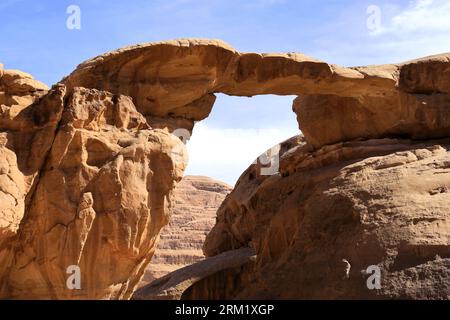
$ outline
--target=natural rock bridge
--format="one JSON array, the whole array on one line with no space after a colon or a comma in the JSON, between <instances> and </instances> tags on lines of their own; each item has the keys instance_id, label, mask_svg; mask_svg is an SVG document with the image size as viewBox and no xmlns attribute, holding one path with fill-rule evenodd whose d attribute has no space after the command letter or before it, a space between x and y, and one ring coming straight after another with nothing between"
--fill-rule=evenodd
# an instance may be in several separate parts
<instances>
[{"instance_id":1,"label":"natural rock bridge","mask_svg":"<svg viewBox=\"0 0 450 320\"><path fill-rule=\"evenodd\" d=\"M0 298L103 298L126 299L131 297L153 253L160 229L168 222L173 188L181 178L187 161L184 151L179 162L171 156L183 144L169 132L181 128L192 130L195 122L206 118L212 109L215 99L214 93L242 96L265 94L298 95L293 104L303 136L301 154L290 153L289 161L282 163L282 174L287 175L302 169L313 169L349 155L334 143L381 138L431 139L450 137L450 53L395 65L346 68L327 64L300 54L270 54L240 53L223 42L208 40L180 40L138 45L108 53L83 63L71 74L50 90L27 74L16 71L0 69ZM365 157L395 150L399 147L378 147L369 145L350 145L352 157ZM71 291L66 288L66 268L71 265L79 265L82 273L82 289ZM206 249L209 255L237 247L213 234ZM269 245L262 246L261 259L277 256ZM444 157L444 149L430 149L428 157ZM402 150L413 148L407 143L400 146ZM225 221L213 231L218 235Z\"/></svg>"}]
</instances>

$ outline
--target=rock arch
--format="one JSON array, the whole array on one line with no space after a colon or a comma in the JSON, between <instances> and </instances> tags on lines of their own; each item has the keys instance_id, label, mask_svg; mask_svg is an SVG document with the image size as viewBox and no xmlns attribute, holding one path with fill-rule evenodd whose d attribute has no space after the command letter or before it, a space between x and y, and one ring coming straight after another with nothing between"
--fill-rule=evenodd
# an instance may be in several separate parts
<instances>
[{"instance_id":1,"label":"rock arch","mask_svg":"<svg viewBox=\"0 0 450 320\"><path fill-rule=\"evenodd\" d=\"M450 90L449 54L431 57L402 64L347 68L329 64L298 53L276 54L241 53L222 41L214 40L185 39L136 45L104 54L81 64L73 73L61 81L70 88L78 86L103 90L132 97L137 109L156 127L172 125L192 129L193 122L205 119L212 109L215 99L214 92L238 96L251 96L263 94L299 95L294 105L300 127L308 141L315 147L340 141L361 138L373 138L398 135L424 138L430 135L441 136L449 130L449 121L436 123L436 116ZM424 106L437 111L430 115L424 115ZM446 71L434 72L438 68Z\"/></svg>"},{"instance_id":2,"label":"rock arch","mask_svg":"<svg viewBox=\"0 0 450 320\"><path fill-rule=\"evenodd\" d=\"M191 130L195 122L207 117L213 106L216 92L240 96L264 94L299 95L293 105L307 146L316 148L339 141L397 136L409 136L415 138L441 137L450 136L450 53L395 65L344 68L318 61L300 54L270 54L240 53L220 41L190 39L138 45L105 54L81 64L75 71L50 90L22 72L0 69L0 180L0 186L9 203L0 202L0 297L15 298L108 298L125 299L131 296L153 253L160 229L168 221L171 194L175 183L181 179L185 166L185 154L180 152L178 162L172 154L182 143L167 131L182 128ZM65 285L66 267L79 263L84 278L81 292L67 292Z\"/></svg>"}]
</instances>

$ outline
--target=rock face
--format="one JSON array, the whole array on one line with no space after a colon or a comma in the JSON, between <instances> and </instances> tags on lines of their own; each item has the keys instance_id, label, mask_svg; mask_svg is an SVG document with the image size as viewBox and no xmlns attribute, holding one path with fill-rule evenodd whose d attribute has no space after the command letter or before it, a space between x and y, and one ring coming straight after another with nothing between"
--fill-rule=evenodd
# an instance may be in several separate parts
<instances>
[{"instance_id":1,"label":"rock face","mask_svg":"<svg viewBox=\"0 0 450 320\"><path fill-rule=\"evenodd\" d=\"M195 176L185 176L176 187L174 191L174 200L169 224L161 230L160 240L151 262L146 269L145 273L140 285L142 286L150 283L154 280L162 277L167 274L183 267L194 263L204 258L202 247L206 236L215 224L217 210L225 198L227 194L231 192L232 188L226 184L207 177Z\"/></svg>"},{"instance_id":2,"label":"rock face","mask_svg":"<svg viewBox=\"0 0 450 320\"><path fill-rule=\"evenodd\" d=\"M234 296L238 292L244 288L240 287L235 287L225 279L219 279L217 286L204 281L210 277L215 277L224 270L229 273L234 272L234 278L229 278L235 282L235 278L242 272L242 268L248 265L252 265L256 258L254 250L250 248L240 248L240 249L222 253L218 255L179 269L167 275L136 291L132 298L135 300L169 300L192 299L198 298L203 299L226 298ZM210 293L207 297L202 294L206 292ZM198 292L202 293L198 297L194 295ZM213 296L215 292L219 296ZM208 289L200 290L201 287ZM214 290L213 295L209 292Z\"/></svg>"},{"instance_id":3,"label":"rock face","mask_svg":"<svg viewBox=\"0 0 450 320\"><path fill-rule=\"evenodd\" d=\"M203 40L180 40L138 45L122 49L97 57L82 64L63 82L70 87L79 86L99 89L131 96L140 112L153 118L153 125L171 128L166 119L178 120L177 125L191 131L194 122L208 117L215 100L214 93L222 93L239 96L251 96L261 94L299 95L294 104L300 127L308 142L315 148L328 144L360 138L378 138L398 136L423 139L449 136L450 130L450 117L448 109L450 98L450 53L425 58L396 65L391 65L345 68L319 61L301 54L270 54L240 53L221 41ZM189 120L181 124L180 119Z\"/></svg>"},{"instance_id":4,"label":"rock face","mask_svg":"<svg viewBox=\"0 0 450 320\"><path fill-rule=\"evenodd\" d=\"M61 112L61 90L55 90L38 104L32 105L47 92L48 88L43 84L33 79L31 75L15 70L4 70L0 63L0 248L4 245L5 241L16 234L20 222L24 214L25 208L25 199L34 182L46 154L57 124L58 116Z\"/></svg>"},{"instance_id":5,"label":"rock face","mask_svg":"<svg viewBox=\"0 0 450 320\"><path fill-rule=\"evenodd\" d=\"M300 137L286 142L292 147L281 153L280 174L261 177L259 165L253 165L245 172L218 212L218 222L206 239L204 249L206 256L214 256L223 252L249 246L257 251L256 266L243 288L234 298L253 299L365 299L380 298L415 299L450 299L450 293L450 150L450 140L415 141L395 139L372 140L341 143L324 147L316 151L309 151L304 139ZM377 266L381 272L381 289L369 290L367 283L373 271L367 272L369 266ZM212 288L193 288L197 297L207 296L216 289ZM351 266L347 277L347 265L344 258Z\"/></svg>"},{"instance_id":6,"label":"rock face","mask_svg":"<svg viewBox=\"0 0 450 320\"><path fill-rule=\"evenodd\" d=\"M74 88L68 93L64 85L58 85L30 105L21 105L21 112L11 113L14 106L2 105L1 191L2 198L0 219L2 228L0 297L11 299L70 299L74 298L93 299L125 299L130 297L150 261L160 230L168 221L171 192L175 182L181 179L187 159L182 142L176 137L164 131L151 129L142 115L137 112L130 98L92 89ZM68 272L73 265L80 269L81 289L72 291L67 285Z\"/></svg>"},{"instance_id":7,"label":"rock face","mask_svg":"<svg viewBox=\"0 0 450 320\"><path fill-rule=\"evenodd\" d=\"M279 171L269 176L261 175L263 164L252 165L242 176L235 189L219 210L217 224L207 239L204 248L207 255L212 256L244 247L253 248L258 256L254 264L217 272L186 289L186 297L351 298L449 298L448 262L449 257L449 187L450 89L450 53L394 65L345 68L325 63L301 54L272 54L240 53L221 41L187 39L133 46L105 54L81 64L72 74L50 89L23 72L0 69L0 298L43 298L126 299L131 297L155 250L161 228L169 221L174 186L181 179L187 160L184 144L171 132L181 129L192 131L195 122L208 117L215 100L215 93L243 96L263 94L298 95L293 105L303 137L286 141L272 158L279 159ZM367 290L365 269L374 264L382 271L382 289ZM66 280L74 266L80 270L81 289L70 290ZM236 281L232 291L221 292L220 280Z\"/></svg>"}]
</instances>

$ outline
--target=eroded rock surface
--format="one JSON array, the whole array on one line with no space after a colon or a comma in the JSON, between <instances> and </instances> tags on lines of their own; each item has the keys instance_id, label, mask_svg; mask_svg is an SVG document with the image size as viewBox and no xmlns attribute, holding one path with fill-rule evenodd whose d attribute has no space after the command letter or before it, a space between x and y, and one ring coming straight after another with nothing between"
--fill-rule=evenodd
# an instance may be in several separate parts
<instances>
[{"instance_id":1,"label":"eroded rock surface","mask_svg":"<svg viewBox=\"0 0 450 320\"><path fill-rule=\"evenodd\" d=\"M204 258L202 247L206 236L215 224L217 210L227 195L233 189L228 185L224 183L207 177L197 176L185 176L177 186L174 191L173 202L173 207L171 212L170 223L161 231L160 240L151 262L146 269L144 276L140 284L142 286L150 283L154 280L183 267L194 263Z\"/></svg>"},{"instance_id":2,"label":"eroded rock surface","mask_svg":"<svg viewBox=\"0 0 450 320\"><path fill-rule=\"evenodd\" d=\"M194 295L206 286L207 290L214 290L207 281L211 281L210 277L214 278L218 273L224 271L235 274L240 271L242 267L253 266L255 258L255 253L253 249L249 248L240 248L240 249L224 252L218 255L179 269L163 277L140 289L133 295L133 299L138 300L175 300L196 298ZM216 293L220 295L219 297L223 299L229 298L244 288L236 288L224 279L219 279L218 284L222 290L217 290ZM210 296L198 296L202 299L218 298L210 294ZM234 283L234 277L230 278ZM194 287L193 292L189 290Z\"/></svg>"},{"instance_id":3,"label":"eroded rock surface","mask_svg":"<svg viewBox=\"0 0 450 320\"><path fill-rule=\"evenodd\" d=\"M397 65L387 65L347 68L328 64L298 53L274 54L240 53L224 42L216 40L186 39L182 40L143 44L125 48L105 54L83 63L64 81L69 87L80 86L100 89L131 96L140 112L147 116L172 120L157 121L157 127L174 127L166 124L178 120L178 124L191 131L194 122L208 117L215 100L214 93L222 93L239 96L252 96L262 94L299 95L294 104L294 110L297 114L300 127L307 141L316 148L328 144L361 138L378 138L400 136L417 139L445 137L450 134L449 105L450 53L415 60ZM179 119L187 119L193 121L180 124Z\"/></svg>"},{"instance_id":4,"label":"eroded rock surface","mask_svg":"<svg viewBox=\"0 0 450 320\"><path fill-rule=\"evenodd\" d=\"M62 111L62 98L65 89L57 88L44 98L40 99L49 90L45 85L33 79L31 75L15 70L4 70L0 63L0 248L6 239L16 234L20 222L25 212L25 199L33 184L53 139L58 120Z\"/></svg>"},{"instance_id":5,"label":"eroded rock surface","mask_svg":"<svg viewBox=\"0 0 450 320\"><path fill-rule=\"evenodd\" d=\"M11 166L2 171L7 175L15 169L20 179L28 172L38 175L33 187L23 187L15 202L25 209L25 217L16 216L21 225L16 235L1 252L2 266L1 296L6 298L55 299L125 299L131 296L152 256L160 229L168 222L172 188L181 179L187 160L183 144L177 137L159 129L152 130L142 115L137 112L131 98L93 89L75 88L64 97L65 87L61 85L56 87L40 100L22 111L24 120L31 121L17 131L7 132L12 142L17 141L19 146L12 151L5 145L14 160L14 155L25 163L23 167ZM81 273L81 290L70 290L67 285L69 266L79 266ZM12 120L14 126L22 123Z\"/></svg>"},{"instance_id":6,"label":"eroded rock surface","mask_svg":"<svg viewBox=\"0 0 450 320\"><path fill-rule=\"evenodd\" d=\"M261 177L258 165L252 165L243 175L218 212L218 221L205 242L204 251L207 256L214 256L223 252L249 246L257 251L256 269L235 298L268 299L350 299L384 298L411 299L450 299L450 281L448 265L450 258L450 139L421 142L407 140L389 139L341 143L324 147L312 152L300 136L288 142L298 141L296 145L281 154L280 174ZM381 289L369 290L367 280L371 274L366 273L368 266L378 266L381 271ZM352 266L347 277L344 259ZM208 291L197 291L197 296L209 296Z\"/></svg>"}]
</instances>

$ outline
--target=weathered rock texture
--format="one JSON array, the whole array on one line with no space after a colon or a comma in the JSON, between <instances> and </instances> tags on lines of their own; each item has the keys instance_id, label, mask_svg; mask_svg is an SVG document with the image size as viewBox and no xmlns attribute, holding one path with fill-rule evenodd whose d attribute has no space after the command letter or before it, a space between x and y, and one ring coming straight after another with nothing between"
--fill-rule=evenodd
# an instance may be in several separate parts
<instances>
[{"instance_id":1,"label":"weathered rock texture","mask_svg":"<svg viewBox=\"0 0 450 320\"><path fill-rule=\"evenodd\" d=\"M278 174L262 177L256 172L260 166L252 166L243 176L220 210L217 225L207 240L204 251L210 256L241 247L253 247L258 255L254 272L244 269L255 278L236 296L241 297L338 298L367 297L448 298L449 220L449 144L445 138L450 138L450 53L394 65L345 68L328 64L300 54L272 54L240 53L222 42L210 40L179 40L133 46L102 55L86 62L50 90L23 72L0 70L0 298L130 298L153 254L161 228L168 222L173 188L181 178L186 162L185 148L179 139L168 133L181 128L192 130L194 123L208 116L215 100L215 93L243 96L262 94L298 95L293 107L305 138L285 142L281 149L282 158ZM360 271L370 264L378 264L383 270L383 290L369 292ZM78 265L81 269L82 289L69 291L65 285L67 265ZM213 275L200 286L204 292L188 289L190 297L224 297L212 287L218 278ZM351 263L350 278L342 281L342 258ZM403 282L411 284L418 277L422 286L404 287Z\"/></svg>"},{"instance_id":2,"label":"weathered rock texture","mask_svg":"<svg viewBox=\"0 0 450 320\"><path fill-rule=\"evenodd\" d=\"M281 153L280 175L261 176L259 165L253 165L245 172L218 212L218 222L207 238L204 248L206 256L213 256L227 251L249 246L255 249L258 256L255 269L247 282L241 285L244 289L234 298L299 299L397 298L406 299L450 299L450 140L418 141L388 139L341 143L324 147L312 152L302 137L284 143L292 147ZM369 290L366 283L370 275L365 270L372 265L381 267L381 290ZM207 296L216 289L212 286L195 291L197 297ZM348 279L344 259L352 265Z\"/></svg>"},{"instance_id":3,"label":"weathered rock texture","mask_svg":"<svg viewBox=\"0 0 450 320\"><path fill-rule=\"evenodd\" d=\"M222 253L218 255L179 269L163 277L140 289L133 295L133 299L138 300L161 300L200 299L213 299L217 298L226 299L232 297L244 288L232 286L244 267L253 265L256 257L254 249L248 248L240 248L240 249ZM228 273L233 273L232 282L228 282L226 278L219 278L218 274L223 274L224 271ZM214 285L209 284L214 280L218 279ZM197 297L195 296L196 292L202 293ZM208 296L203 295L204 292L209 292ZM245 283L244 281L239 283Z\"/></svg>"},{"instance_id":4,"label":"weathered rock texture","mask_svg":"<svg viewBox=\"0 0 450 320\"><path fill-rule=\"evenodd\" d=\"M214 93L218 92L238 96L251 96L261 94L300 95L294 104L300 127L308 142L316 148L326 144L362 138L382 138L388 136L399 136L424 139L449 136L450 130L450 53L421 59L402 64L348 68L328 64L301 54L270 54L240 53L221 41L203 40L181 40L133 46L102 55L82 64L64 81L69 87L80 86L99 89L131 96L140 112L153 118L154 125L170 128L173 121L187 129L192 129L192 122L207 118L215 100ZM192 121L182 123L180 119Z\"/></svg>"},{"instance_id":5,"label":"weathered rock texture","mask_svg":"<svg viewBox=\"0 0 450 320\"><path fill-rule=\"evenodd\" d=\"M169 273L183 267L194 263L204 258L202 247L206 236L215 224L217 210L225 198L227 194L231 192L232 188L223 182L217 181L207 177L195 176L186 176L182 180L176 187L174 191L174 200L169 224L161 231L160 240L151 262L146 269L144 276L140 284L142 286L150 283L154 280L160 278Z\"/></svg>"},{"instance_id":6,"label":"weathered rock texture","mask_svg":"<svg viewBox=\"0 0 450 320\"><path fill-rule=\"evenodd\" d=\"M5 240L16 234L20 222L24 214L25 206L25 199L32 186L51 143L61 110L61 90L53 91L37 105L32 104L38 100L47 92L48 88L43 84L33 79L31 75L15 70L4 70L0 63L0 248L4 245Z\"/></svg>"},{"instance_id":7,"label":"weathered rock texture","mask_svg":"<svg viewBox=\"0 0 450 320\"><path fill-rule=\"evenodd\" d=\"M68 94L64 85L59 85L29 105L2 105L2 145L0 194L2 198L0 219L2 228L0 253L1 279L0 296L4 298L61 299L75 298L92 299L117 299L130 297L150 261L160 230L168 221L171 192L175 182L181 179L186 163L185 147L178 138L164 131L151 129L142 115L137 112L131 98L93 89L74 88ZM79 266L81 273L81 290L69 290L66 284L68 266ZM20 107L20 112L11 112Z\"/></svg>"}]
</instances>

